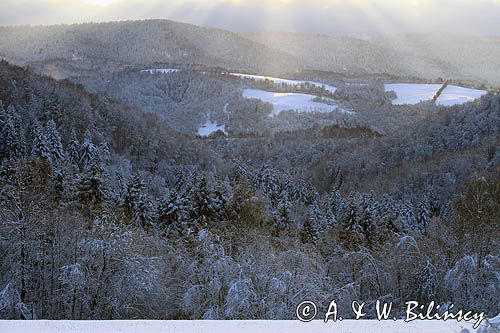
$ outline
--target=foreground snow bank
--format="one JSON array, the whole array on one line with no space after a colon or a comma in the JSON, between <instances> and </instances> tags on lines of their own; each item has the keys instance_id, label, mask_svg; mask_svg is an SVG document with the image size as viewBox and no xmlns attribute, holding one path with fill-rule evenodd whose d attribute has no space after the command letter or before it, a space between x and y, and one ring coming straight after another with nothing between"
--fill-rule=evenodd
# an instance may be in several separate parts
<instances>
[{"instance_id":1,"label":"foreground snow bank","mask_svg":"<svg viewBox=\"0 0 500 333\"><path fill-rule=\"evenodd\" d=\"M282 321L278 320L274 321L223 321L209 320L203 321L189 320L169 321L124 320L120 321L0 321L0 332L5 333L14 333L35 332L46 333L67 332L84 333L82 332L105 333L119 332L124 333L140 333L173 332L181 333L204 332L225 332L248 333L261 332L259 333L276 332L303 333L315 332L317 333L336 332L342 333L353 332L390 333L394 332L417 333L448 333L473 332L472 323L451 321L414 321L406 324L403 320L393 321L359 320L361 321L348 320L325 323L321 320L316 320L309 323L304 323L297 320Z\"/></svg>"}]
</instances>

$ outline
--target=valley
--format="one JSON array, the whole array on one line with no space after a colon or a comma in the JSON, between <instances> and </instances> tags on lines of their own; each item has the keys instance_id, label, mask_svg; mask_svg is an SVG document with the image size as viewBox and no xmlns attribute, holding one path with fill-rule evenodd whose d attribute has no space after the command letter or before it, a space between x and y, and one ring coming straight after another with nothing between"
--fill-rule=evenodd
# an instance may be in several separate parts
<instances>
[{"instance_id":1,"label":"valley","mask_svg":"<svg viewBox=\"0 0 500 333\"><path fill-rule=\"evenodd\" d=\"M400 305L409 299L446 305L452 300L457 306L496 315L500 296L499 249L500 106L497 38L429 34L359 38L270 32L265 34L234 32L165 20L147 20L64 25L0 27L0 224L0 318L100 320L131 319L174 320L295 319L294 308L304 298L322 302L336 298L343 309L356 300L368 303L367 318L375 318L374 300L383 299Z\"/></svg>"}]
</instances>

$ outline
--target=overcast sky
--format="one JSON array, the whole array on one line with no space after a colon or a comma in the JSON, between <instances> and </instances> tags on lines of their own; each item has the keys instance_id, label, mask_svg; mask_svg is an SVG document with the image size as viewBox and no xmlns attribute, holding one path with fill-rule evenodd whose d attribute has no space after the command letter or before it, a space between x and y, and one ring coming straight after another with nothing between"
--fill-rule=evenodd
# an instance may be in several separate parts
<instances>
[{"instance_id":1,"label":"overcast sky","mask_svg":"<svg viewBox=\"0 0 500 333\"><path fill-rule=\"evenodd\" d=\"M444 31L486 35L500 35L500 0L266 0L89 0L0 0L0 25L75 23L92 21L96 22L133 19L164 18L206 26L223 28L235 31L251 31L274 30L328 34L352 34L359 35L375 33L418 32Z\"/></svg>"}]
</instances>

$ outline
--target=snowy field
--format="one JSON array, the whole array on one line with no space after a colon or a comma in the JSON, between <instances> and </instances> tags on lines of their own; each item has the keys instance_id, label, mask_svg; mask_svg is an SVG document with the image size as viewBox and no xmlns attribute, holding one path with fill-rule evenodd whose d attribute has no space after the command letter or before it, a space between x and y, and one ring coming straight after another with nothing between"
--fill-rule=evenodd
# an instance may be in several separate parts
<instances>
[{"instance_id":1,"label":"snowy field","mask_svg":"<svg viewBox=\"0 0 500 333\"><path fill-rule=\"evenodd\" d=\"M152 69L142 70L141 72L145 73L154 74L168 74L177 72L181 71L179 69L163 68L161 69Z\"/></svg>"},{"instance_id":2,"label":"snowy field","mask_svg":"<svg viewBox=\"0 0 500 333\"><path fill-rule=\"evenodd\" d=\"M308 112L315 112L326 113L340 110L337 104L335 104L333 100L330 100L332 105L313 101L316 96L307 94L291 93L277 93L254 89L243 89L243 97L250 99L258 99L273 105L273 110L271 116L275 116L283 111L288 110L307 113ZM344 112L349 112L347 111L341 110Z\"/></svg>"},{"instance_id":3,"label":"snowy field","mask_svg":"<svg viewBox=\"0 0 500 333\"><path fill-rule=\"evenodd\" d=\"M395 105L415 105L422 101L429 101L433 98L442 86L441 84L416 84L398 83L394 84L385 84L385 91L395 91L398 97L391 102ZM486 91L449 85L444 90L440 96L436 101L436 104L442 106L450 106L463 104L477 99L486 94Z\"/></svg>"},{"instance_id":4,"label":"snowy field","mask_svg":"<svg viewBox=\"0 0 500 333\"><path fill-rule=\"evenodd\" d=\"M335 93L336 87L318 82L309 81L295 80L291 80L264 76L235 73L230 73L230 75L236 76L242 78L255 79L253 80L262 81L268 80L274 82L274 84L279 85L284 84L290 86L298 86L307 84L318 87L323 87L327 92Z\"/></svg>"},{"instance_id":5,"label":"snowy field","mask_svg":"<svg viewBox=\"0 0 500 333\"><path fill-rule=\"evenodd\" d=\"M414 105L419 103L419 102L431 100L442 86L441 84L413 84L400 83L396 84L385 84L385 91L393 91L397 93L397 98L391 102L395 105Z\"/></svg>"},{"instance_id":6,"label":"snowy field","mask_svg":"<svg viewBox=\"0 0 500 333\"><path fill-rule=\"evenodd\" d=\"M216 123L209 120L207 120L207 121L198 131L198 135L203 137L207 137L214 133L218 131L222 131L223 133L227 135L224 124L220 125Z\"/></svg>"},{"instance_id":7,"label":"snowy field","mask_svg":"<svg viewBox=\"0 0 500 333\"><path fill-rule=\"evenodd\" d=\"M450 106L462 104L478 99L487 93L487 91L480 90L461 87L457 86L450 85L445 88L443 92L440 96L436 101L436 105L446 106Z\"/></svg>"}]
</instances>

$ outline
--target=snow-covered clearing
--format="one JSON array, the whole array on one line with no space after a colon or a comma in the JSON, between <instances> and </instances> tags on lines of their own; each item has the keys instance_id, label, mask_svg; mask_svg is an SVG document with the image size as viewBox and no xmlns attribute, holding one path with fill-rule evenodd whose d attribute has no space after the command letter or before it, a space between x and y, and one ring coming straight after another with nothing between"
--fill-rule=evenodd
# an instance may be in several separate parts
<instances>
[{"instance_id":1,"label":"snow-covered clearing","mask_svg":"<svg viewBox=\"0 0 500 333\"><path fill-rule=\"evenodd\" d=\"M487 93L487 91L461 87L457 86L449 85L444 90L440 96L436 101L436 105L446 106L450 106L462 104L478 99Z\"/></svg>"},{"instance_id":2,"label":"snow-covered clearing","mask_svg":"<svg viewBox=\"0 0 500 333\"><path fill-rule=\"evenodd\" d=\"M280 85L285 84L283 85L298 87L296 86L308 85L323 88L328 92L335 93L336 87L318 82L308 81L296 80L292 80L265 76L234 73L229 74L235 76L242 78L252 79L258 81L267 81L265 80L272 81L275 85Z\"/></svg>"},{"instance_id":3,"label":"snow-covered clearing","mask_svg":"<svg viewBox=\"0 0 500 333\"><path fill-rule=\"evenodd\" d=\"M226 136L228 134L227 133L225 129L225 124L219 125L215 122L210 121L212 120L207 120L205 124L200 127L197 134L203 137L207 137L214 133L218 131L222 131Z\"/></svg>"},{"instance_id":4,"label":"snow-covered clearing","mask_svg":"<svg viewBox=\"0 0 500 333\"><path fill-rule=\"evenodd\" d=\"M396 92L397 98L391 102L395 105L414 105L419 103L419 102L431 100L442 86L441 84L417 84L398 83L394 84L385 84L385 91L392 91Z\"/></svg>"},{"instance_id":5,"label":"snow-covered clearing","mask_svg":"<svg viewBox=\"0 0 500 333\"><path fill-rule=\"evenodd\" d=\"M428 101L432 100L442 86L441 84L422 84L400 83L394 84L385 84L385 91L392 91L396 92L397 98L391 102L395 105L415 105L422 101ZM461 87L452 85L448 85L443 91L436 101L436 104L442 106L450 106L462 104L475 100L486 94L487 91Z\"/></svg>"},{"instance_id":6,"label":"snow-covered clearing","mask_svg":"<svg viewBox=\"0 0 500 333\"><path fill-rule=\"evenodd\" d=\"M273 105L273 110L270 116L277 116L281 111L290 110L298 112L317 112L326 113L338 110L343 112L350 113L349 111L339 109L339 107L332 99L327 99L329 104L313 101L316 96L307 94L293 93L277 93L254 89L243 89L243 97L250 99L258 99Z\"/></svg>"},{"instance_id":7,"label":"snow-covered clearing","mask_svg":"<svg viewBox=\"0 0 500 333\"><path fill-rule=\"evenodd\" d=\"M181 71L178 69L166 68L162 68L160 69L150 69L140 71L142 72L146 72L150 74L166 74L175 73Z\"/></svg>"}]
</instances>

